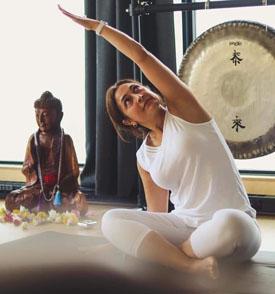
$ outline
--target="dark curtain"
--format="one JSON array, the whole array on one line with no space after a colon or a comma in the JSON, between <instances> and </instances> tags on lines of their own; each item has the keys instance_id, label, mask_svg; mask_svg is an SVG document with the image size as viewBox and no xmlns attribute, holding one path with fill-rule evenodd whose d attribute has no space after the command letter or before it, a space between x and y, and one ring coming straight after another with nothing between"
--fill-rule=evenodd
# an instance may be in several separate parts
<instances>
[{"instance_id":1,"label":"dark curtain","mask_svg":"<svg viewBox=\"0 0 275 294\"><path fill-rule=\"evenodd\" d=\"M124 78L133 78L133 63L117 51L107 42L103 38L96 36L94 32L85 32L86 64L85 80L86 90L86 152L87 156L85 165L81 175L81 189L88 194L91 199L106 201L138 202L139 207L144 205L144 196L138 179L135 154L140 142L133 139L131 143L124 143L117 136L105 111L105 93L108 87L118 80ZM173 17L169 12L156 15L142 16L142 44L159 58L175 72L176 68ZM130 4L130 0L85 0L85 13L88 17L105 20L111 25L132 36L131 18L126 11ZM172 3L172 0L166 1L157 0L156 4Z\"/></svg>"}]
</instances>

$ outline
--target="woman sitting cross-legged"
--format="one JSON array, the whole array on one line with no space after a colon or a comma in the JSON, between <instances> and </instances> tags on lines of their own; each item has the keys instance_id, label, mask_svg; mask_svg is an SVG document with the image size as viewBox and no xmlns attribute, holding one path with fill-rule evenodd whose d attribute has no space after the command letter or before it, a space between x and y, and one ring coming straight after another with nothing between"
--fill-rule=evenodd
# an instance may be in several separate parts
<instances>
[{"instance_id":1,"label":"woman sitting cross-legged","mask_svg":"<svg viewBox=\"0 0 275 294\"><path fill-rule=\"evenodd\" d=\"M104 214L102 221L102 230L105 237L115 246L124 252L138 258L156 263L189 273L203 273L212 278L218 277L218 259L228 257L233 260L242 261L250 259L258 250L261 242L260 231L255 219L257 214L250 204L232 155L214 119L200 104L184 83L159 60L149 52L140 44L127 35L101 21L74 15L59 7L64 14L88 30L95 31L106 40L138 65L142 72L161 94L162 97L135 80L125 80L119 81L108 89L106 97L107 112L119 136L123 139L128 132L145 139L137 152L137 167L144 187L148 211L138 211L127 209L113 209ZM168 213L169 190L171 194L170 198L175 208L172 212Z\"/></svg>"}]
</instances>

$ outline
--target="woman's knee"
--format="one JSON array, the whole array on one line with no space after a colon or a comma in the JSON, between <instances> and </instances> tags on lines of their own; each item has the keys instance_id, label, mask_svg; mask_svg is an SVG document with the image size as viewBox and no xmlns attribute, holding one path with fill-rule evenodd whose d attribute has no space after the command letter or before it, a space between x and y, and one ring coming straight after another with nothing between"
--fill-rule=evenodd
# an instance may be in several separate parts
<instances>
[{"instance_id":1,"label":"woman's knee","mask_svg":"<svg viewBox=\"0 0 275 294\"><path fill-rule=\"evenodd\" d=\"M120 220L127 218L128 214L128 209L121 209L117 208L119 209L113 209L109 210L106 212L104 214L101 221L101 229L104 236L110 236L108 235L113 234L117 233L117 230L121 230L120 225Z\"/></svg>"},{"instance_id":2,"label":"woman's knee","mask_svg":"<svg viewBox=\"0 0 275 294\"><path fill-rule=\"evenodd\" d=\"M241 243L246 240L250 239L248 235L253 234L253 233L250 227L254 225L254 220L249 216L245 212L231 209L227 209L216 212L213 218L215 222L217 227L218 233L222 239L228 241L232 240L234 242Z\"/></svg>"},{"instance_id":3,"label":"woman's knee","mask_svg":"<svg viewBox=\"0 0 275 294\"><path fill-rule=\"evenodd\" d=\"M260 242L260 233L254 220L244 212L231 209L225 209L216 212L211 220L200 226L191 236L191 243L194 253L201 258L212 255L218 257L232 256L232 254L236 255L240 261L242 254L247 259L254 255L257 250L258 250Z\"/></svg>"},{"instance_id":4,"label":"woman's knee","mask_svg":"<svg viewBox=\"0 0 275 294\"><path fill-rule=\"evenodd\" d=\"M111 209L104 213L103 218L102 216L101 224L102 228L103 228L112 224L117 219L121 217L122 213L121 214L121 209Z\"/></svg>"}]
</instances>

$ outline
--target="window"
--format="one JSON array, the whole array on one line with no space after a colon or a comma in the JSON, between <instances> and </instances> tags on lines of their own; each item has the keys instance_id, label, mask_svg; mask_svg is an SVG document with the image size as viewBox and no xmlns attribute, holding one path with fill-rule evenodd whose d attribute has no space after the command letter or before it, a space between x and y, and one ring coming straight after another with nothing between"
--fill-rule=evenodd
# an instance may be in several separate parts
<instances>
[{"instance_id":1,"label":"window","mask_svg":"<svg viewBox=\"0 0 275 294\"><path fill-rule=\"evenodd\" d=\"M73 24L58 11L57 4L59 3L68 9L77 13L84 11L83 1L65 0L61 1L47 0L27 0L23 1L0 1L0 21L1 51L0 58L1 94L0 98L1 102L0 113L1 137L0 161L23 161L27 142L31 134L37 130L34 113L33 103L44 91L49 90L62 101L64 112L62 126L66 133L70 134L73 139L79 163L83 163L85 159L85 139L84 88L84 32L82 28Z\"/></svg>"},{"instance_id":2,"label":"window","mask_svg":"<svg viewBox=\"0 0 275 294\"><path fill-rule=\"evenodd\" d=\"M195 20L195 37L197 37L202 33L208 29L216 25L227 21L238 20L243 20L259 22L265 25L275 28L275 20L274 16L275 12L275 6L271 6L261 7L252 7L232 8L220 9L198 10L194 12ZM275 152L265 156L247 160L236 160L237 165L240 170L274 171L275 171ZM182 58L182 44L180 28L181 26L181 12L175 12L175 22L177 55L177 59L178 69ZM180 0L175 0L174 3L180 3Z\"/></svg>"}]
</instances>

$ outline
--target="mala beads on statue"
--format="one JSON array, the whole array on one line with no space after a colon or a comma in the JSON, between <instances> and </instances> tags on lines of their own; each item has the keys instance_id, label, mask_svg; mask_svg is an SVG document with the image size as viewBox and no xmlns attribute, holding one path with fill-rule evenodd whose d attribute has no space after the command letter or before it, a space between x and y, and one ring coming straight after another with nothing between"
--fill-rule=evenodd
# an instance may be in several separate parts
<instances>
[{"instance_id":1,"label":"mala beads on statue","mask_svg":"<svg viewBox=\"0 0 275 294\"><path fill-rule=\"evenodd\" d=\"M53 205L57 208L61 207L62 205L62 195L59 188L60 176L61 175L62 161L63 142L64 136L64 131L65 130L61 129L60 142L59 159L58 166L58 170L57 181L56 179L56 175L49 174L49 175L42 176L41 163L39 146L38 139L39 132L34 133L35 145L36 153L37 157L37 161L38 177L40 182L41 188L41 194L46 202L52 202L53 199ZM44 183L50 185L56 184L55 185L50 197L48 198L45 193L44 188ZM41 208L40 205L39 205L38 210L42 209ZM41 203L41 198L39 202L39 204L42 204Z\"/></svg>"}]
</instances>

